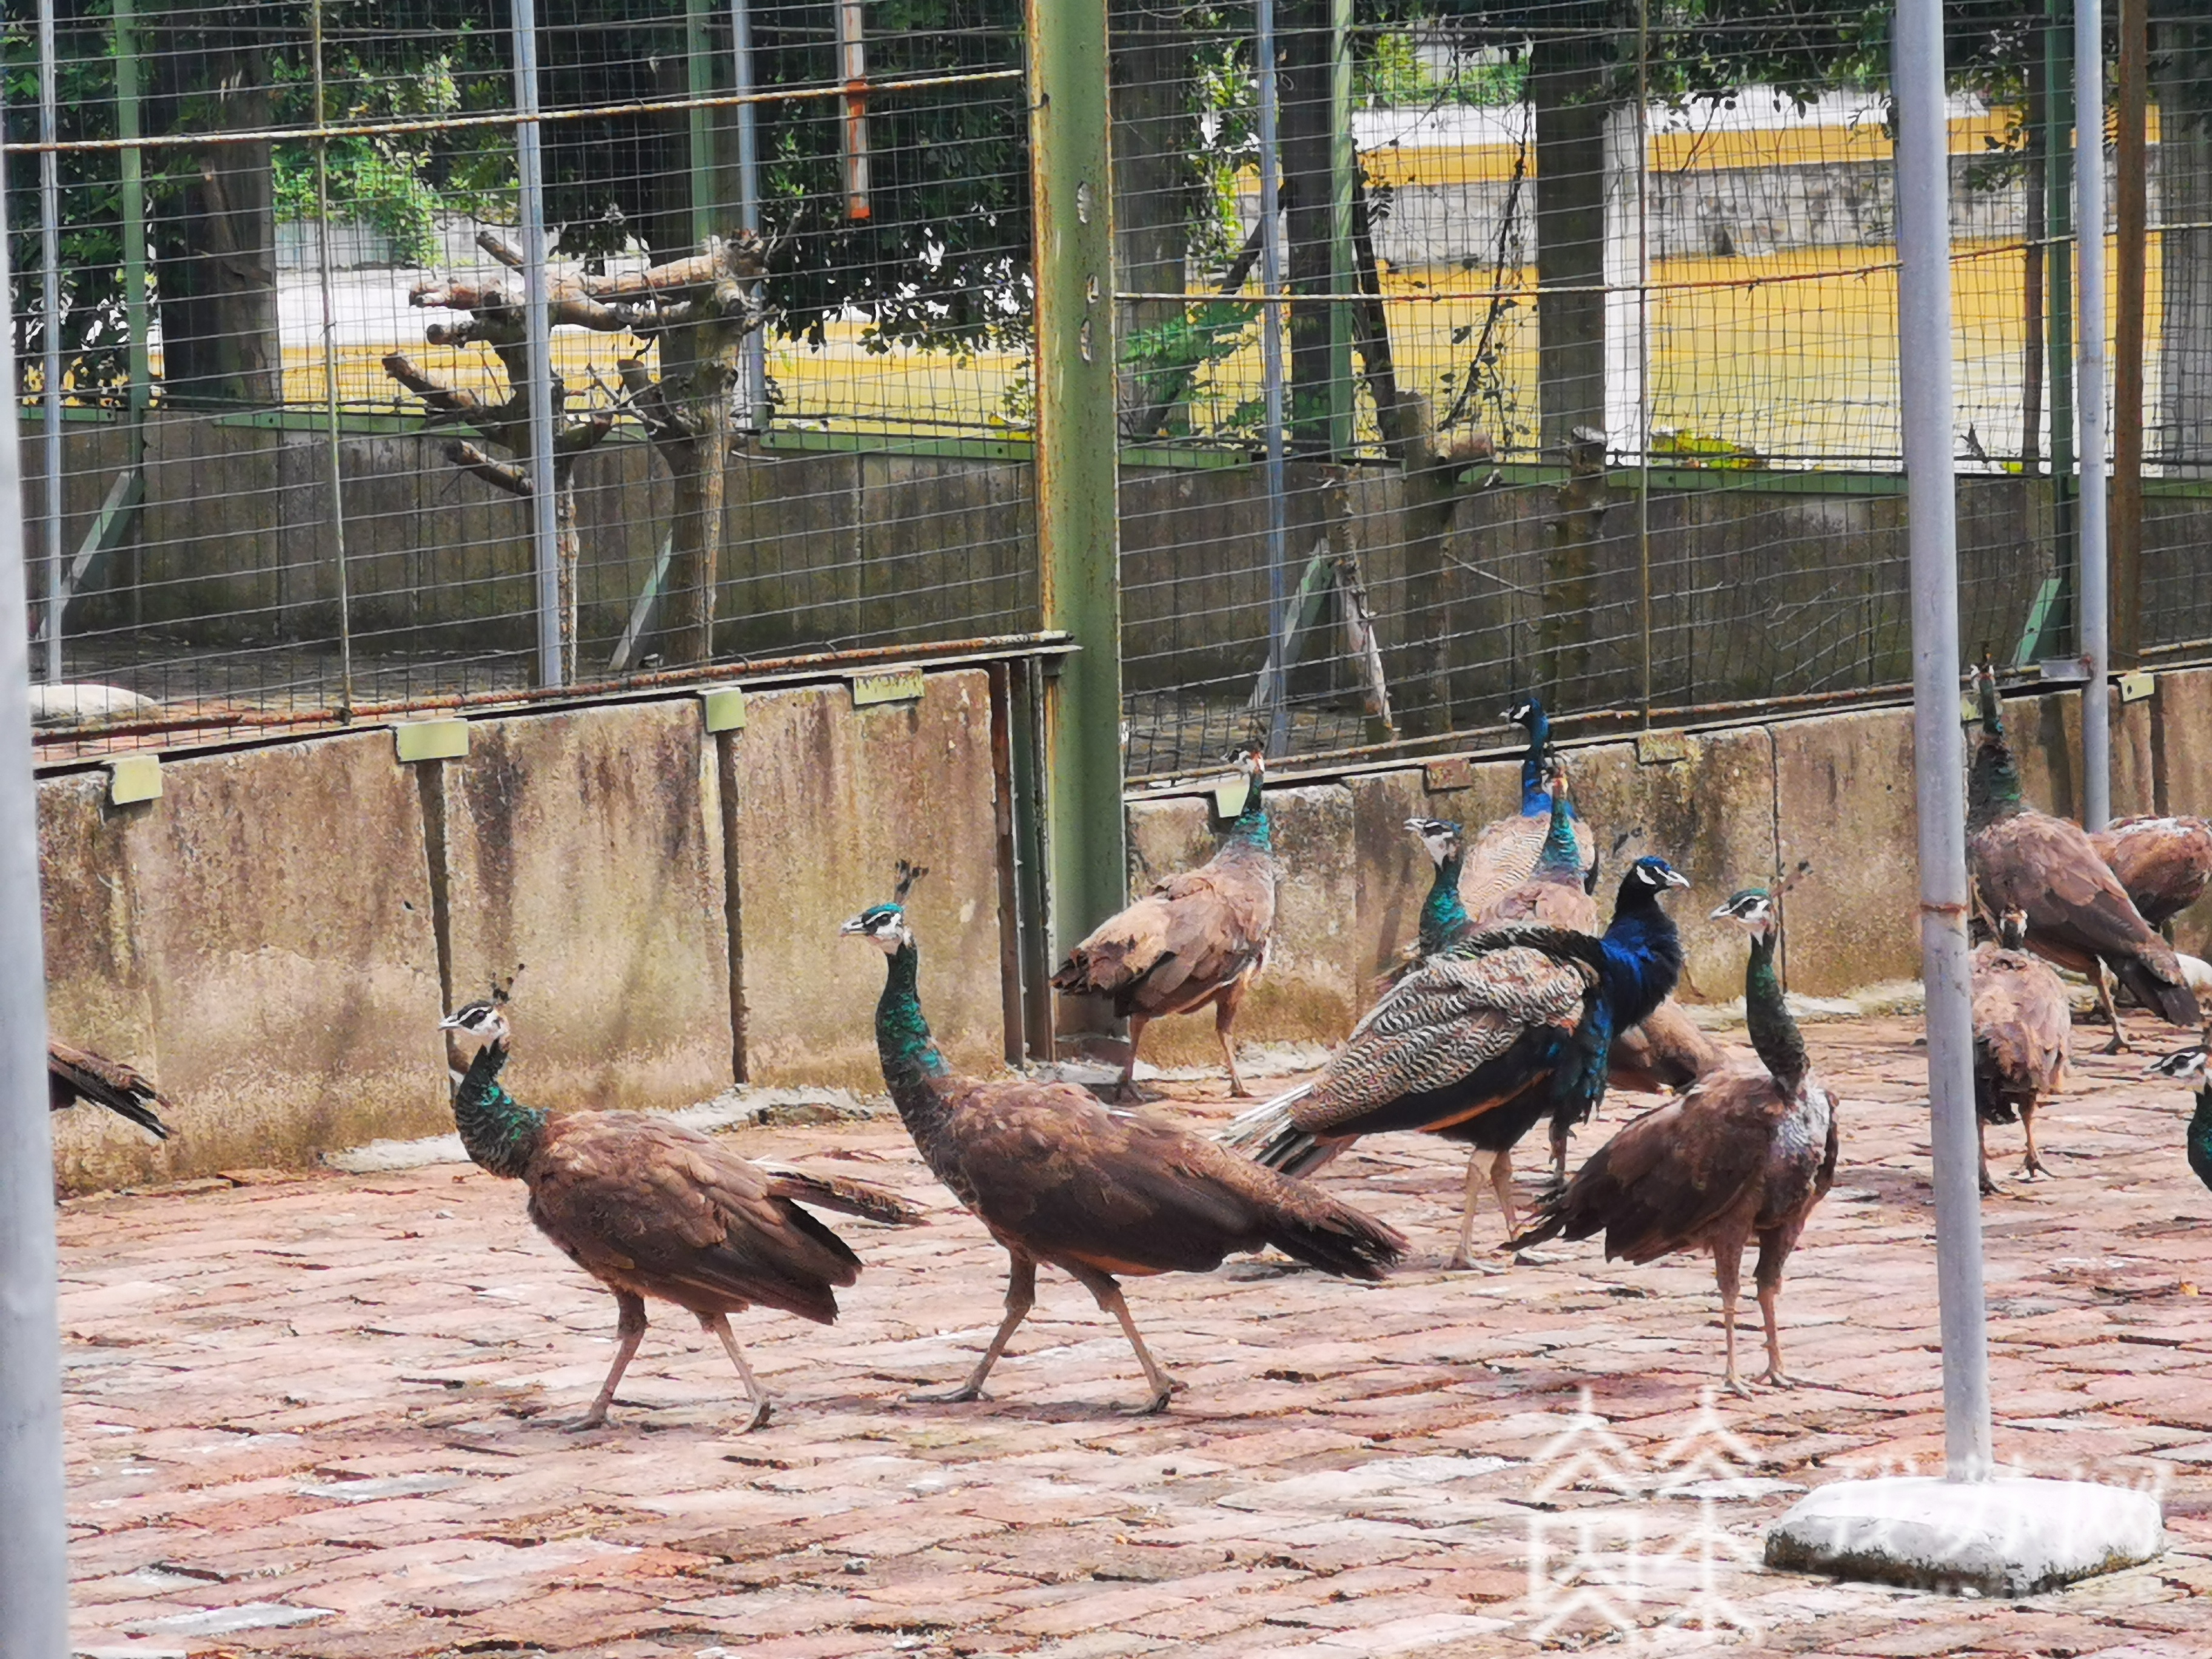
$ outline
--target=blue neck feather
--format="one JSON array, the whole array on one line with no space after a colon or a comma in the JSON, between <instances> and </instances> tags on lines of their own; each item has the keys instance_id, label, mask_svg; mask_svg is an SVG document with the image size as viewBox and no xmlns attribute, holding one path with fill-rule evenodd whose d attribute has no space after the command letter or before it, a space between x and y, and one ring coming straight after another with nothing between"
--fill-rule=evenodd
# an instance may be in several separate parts
<instances>
[{"instance_id":1,"label":"blue neck feather","mask_svg":"<svg viewBox=\"0 0 2212 1659\"><path fill-rule=\"evenodd\" d=\"M1672 990L1682 969L1683 952L1674 924L1658 902L1656 894L1632 872L1622 883L1613 917L1601 942L1606 961L1604 991L1613 1030L1621 1030L1641 1022Z\"/></svg>"},{"instance_id":2,"label":"blue neck feather","mask_svg":"<svg viewBox=\"0 0 2212 1659\"><path fill-rule=\"evenodd\" d=\"M508 1055L503 1044L491 1043L481 1049L473 1060L454 1098L453 1112L462 1142L472 1161L489 1172L507 1178L520 1178L541 1141L550 1115L542 1109L525 1107L514 1099L496 1079Z\"/></svg>"},{"instance_id":3,"label":"blue neck feather","mask_svg":"<svg viewBox=\"0 0 2212 1659\"><path fill-rule=\"evenodd\" d=\"M1543 763L1548 742L1549 718L1532 697L1528 720L1529 744L1522 765L1522 816L1534 817L1549 813L1551 804L1550 793L1546 785Z\"/></svg>"},{"instance_id":4,"label":"blue neck feather","mask_svg":"<svg viewBox=\"0 0 2212 1659\"><path fill-rule=\"evenodd\" d=\"M1534 872L1537 878L1571 880L1579 884L1583 876L1580 850L1574 830L1571 806L1564 793L1546 799L1551 822Z\"/></svg>"},{"instance_id":5,"label":"blue neck feather","mask_svg":"<svg viewBox=\"0 0 2212 1659\"><path fill-rule=\"evenodd\" d=\"M1247 797L1238 817L1232 822L1224 836L1224 843L1240 843L1250 846L1262 852L1272 853L1271 823L1264 800L1261 778L1255 776L1250 780Z\"/></svg>"},{"instance_id":6,"label":"blue neck feather","mask_svg":"<svg viewBox=\"0 0 2212 1659\"><path fill-rule=\"evenodd\" d=\"M1464 848L1455 850L1439 865L1419 915L1418 938L1419 952L1424 957L1441 952L1471 921L1462 902L1459 884L1464 860Z\"/></svg>"}]
</instances>

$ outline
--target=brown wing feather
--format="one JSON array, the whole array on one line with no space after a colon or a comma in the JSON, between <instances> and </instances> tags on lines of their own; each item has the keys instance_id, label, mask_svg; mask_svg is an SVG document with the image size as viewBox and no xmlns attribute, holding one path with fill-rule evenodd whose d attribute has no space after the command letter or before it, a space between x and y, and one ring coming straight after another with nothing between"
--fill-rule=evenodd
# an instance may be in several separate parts
<instances>
[{"instance_id":1,"label":"brown wing feather","mask_svg":"<svg viewBox=\"0 0 2212 1659\"><path fill-rule=\"evenodd\" d=\"M526 1172L532 1221L580 1265L608 1285L676 1303L696 1312L732 1312L757 1303L827 1324L837 1316L834 1287L854 1284L859 1259L829 1228L771 1189L771 1176L706 1137L662 1120L638 1115L590 1112L555 1119Z\"/></svg>"},{"instance_id":2,"label":"brown wing feather","mask_svg":"<svg viewBox=\"0 0 2212 1659\"><path fill-rule=\"evenodd\" d=\"M1273 865L1263 859L1224 857L1161 883L1154 890L1104 922L1072 951L1051 982L1064 992L1111 995L1119 1012L1170 1013L1191 1008L1253 967L1263 958L1274 912Z\"/></svg>"},{"instance_id":3,"label":"brown wing feather","mask_svg":"<svg viewBox=\"0 0 2212 1659\"><path fill-rule=\"evenodd\" d=\"M155 1105L174 1107L143 1074L132 1066L49 1037L49 1107L59 1111L81 1098L103 1106L166 1140L173 1132L153 1109Z\"/></svg>"},{"instance_id":4,"label":"brown wing feather","mask_svg":"<svg viewBox=\"0 0 2212 1659\"><path fill-rule=\"evenodd\" d=\"M2002 1094L2044 1096L2057 1091L2063 1081L2071 1016L2063 985L2050 968L2028 955L1985 945L1974 951L1972 1010L1976 1072Z\"/></svg>"},{"instance_id":5,"label":"brown wing feather","mask_svg":"<svg viewBox=\"0 0 2212 1659\"><path fill-rule=\"evenodd\" d=\"M760 1163L754 1166L766 1179L770 1194L819 1208L829 1209L888 1225L916 1225L925 1220L926 1212L886 1188L850 1177L771 1163Z\"/></svg>"},{"instance_id":6,"label":"brown wing feather","mask_svg":"<svg viewBox=\"0 0 2212 1659\"><path fill-rule=\"evenodd\" d=\"M2025 811L1985 827L1968 839L1969 863L1984 905L1994 914L2017 908L2027 915L2027 941L2033 950L2063 966L2087 972L2094 961L2104 961L2148 1004L2179 1023L2194 1023L2197 1011L2172 950L2145 921L2079 825L2044 814Z\"/></svg>"},{"instance_id":7,"label":"brown wing feather","mask_svg":"<svg viewBox=\"0 0 2212 1659\"><path fill-rule=\"evenodd\" d=\"M2212 882L2212 825L2201 817L2170 815L2130 817L2115 821L2104 830L2089 834L2090 843L2112 870L2144 920L2154 928L2200 899Z\"/></svg>"},{"instance_id":8,"label":"brown wing feather","mask_svg":"<svg viewBox=\"0 0 2212 1659\"><path fill-rule=\"evenodd\" d=\"M947 1091L947 1107L957 1127L956 1169L940 1170L959 1195L1001 1241L1042 1260L1128 1274L1211 1270L1227 1255L1272 1244L1317 1267L1360 1278L1376 1278L1405 1247L1401 1235L1314 1187L1261 1168L1206 1139L1138 1113L1109 1110L1073 1085L964 1082Z\"/></svg>"},{"instance_id":9,"label":"brown wing feather","mask_svg":"<svg viewBox=\"0 0 2212 1659\"><path fill-rule=\"evenodd\" d=\"M1662 1000L1640 1024L1614 1036L1609 1055L1609 1082L1612 1086L1653 1093L1667 1089L1683 1090L1726 1061L1731 1051L1697 1025L1671 996Z\"/></svg>"},{"instance_id":10,"label":"brown wing feather","mask_svg":"<svg viewBox=\"0 0 2212 1659\"><path fill-rule=\"evenodd\" d=\"M1708 1230L1746 1205L1758 1206L1775 1127L1788 1105L1771 1075L1756 1065L1728 1066L1700 1079L1690 1093L1630 1121L1592 1156L1522 1238L1532 1243L1559 1235L1577 1241L1604 1231L1606 1256L1640 1263L1701 1244Z\"/></svg>"}]
</instances>

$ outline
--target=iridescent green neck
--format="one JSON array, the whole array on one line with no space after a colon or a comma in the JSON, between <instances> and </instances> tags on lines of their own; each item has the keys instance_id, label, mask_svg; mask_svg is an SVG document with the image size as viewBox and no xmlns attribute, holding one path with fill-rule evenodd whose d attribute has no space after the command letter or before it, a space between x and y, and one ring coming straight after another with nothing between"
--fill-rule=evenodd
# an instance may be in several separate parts
<instances>
[{"instance_id":1,"label":"iridescent green neck","mask_svg":"<svg viewBox=\"0 0 2212 1659\"><path fill-rule=\"evenodd\" d=\"M1420 912L1418 934L1419 948L1423 957L1437 954L1468 924L1469 918L1460 896L1460 880L1464 861L1464 848L1455 848L1437 868L1435 878Z\"/></svg>"},{"instance_id":2,"label":"iridescent green neck","mask_svg":"<svg viewBox=\"0 0 2212 1659\"><path fill-rule=\"evenodd\" d=\"M1549 828L1534 869L1538 875L1567 875L1578 881L1582 874L1580 851L1575 833L1571 805L1565 790L1554 791L1551 801Z\"/></svg>"},{"instance_id":3,"label":"iridescent green neck","mask_svg":"<svg viewBox=\"0 0 2212 1659\"><path fill-rule=\"evenodd\" d=\"M1753 1047L1775 1080L1786 1091L1794 1091L1808 1070L1808 1060L1799 1028L1788 1008L1775 964L1777 935L1769 929L1753 936L1746 978L1747 1025Z\"/></svg>"},{"instance_id":4,"label":"iridescent green neck","mask_svg":"<svg viewBox=\"0 0 2212 1659\"><path fill-rule=\"evenodd\" d=\"M1224 834L1224 843L1240 843L1249 845L1264 852L1272 853L1271 824L1263 798L1262 780L1256 775L1250 779L1245 802L1238 816Z\"/></svg>"},{"instance_id":5,"label":"iridescent green neck","mask_svg":"<svg viewBox=\"0 0 2212 1659\"><path fill-rule=\"evenodd\" d=\"M2212 1188L2212 1085L2198 1091L2195 1110L2188 1127L2186 1137L2186 1154L2191 1169L2208 1188Z\"/></svg>"},{"instance_id":6,"label":"iridescent green neck","mask_svg":"<svg viewBox=\"0 0 2212 1659\"><path fill-rule=\"evenodd\" d=\"M918 996L919 947L910 938L889 960L885 986L877 1007L875 1025L880 1064L894 1100L904 1109L908 1105L907 1093L930 1077L945 1074L950 1068L933 1040Z\"/></svg>"},{"instance_id":7,"label":"iridescent green neck","mask_svg":"<svg viewBox=\"0 0 2212 1659\"><path fill-rule=\"evenodd\" d=\"M2023 811L2022 791L2016 760L2000 733L1984 737L1977 748L1971 767L1967 787L1967 822L1971 827L1982 827Z\"/></svg>"},{"instance_id":8,"label":"iridescent green neck","mask_svg":"<svg viewBox=\"0 0 2212 1659\"><path fill-rule=\"evenodd\" d=\"M497 1080L507 1056L504 1045L495 1043L482 1048L473 1060L454 1098L453 1112L462 1142L472 1161L490 1173L507 1178L520 1178L542 1140L550 1114L520 1104Z\"/></svg>"}]
</instances>

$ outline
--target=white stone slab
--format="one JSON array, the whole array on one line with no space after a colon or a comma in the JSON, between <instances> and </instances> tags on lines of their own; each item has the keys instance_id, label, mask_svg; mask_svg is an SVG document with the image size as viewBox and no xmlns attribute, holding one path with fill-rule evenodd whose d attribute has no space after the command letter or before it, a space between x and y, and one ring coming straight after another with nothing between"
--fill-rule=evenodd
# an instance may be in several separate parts
<instances>
[{"instance_id":1,"label":"white stone slab","mask_svg":"<svg viewBox=\"0 0 2212 1659\"><path fill-rule=\"evenodd\" d=\"M1765 1560L1770 1567L1933 1589L1973 1589L1991 1596L2033 1594L2152 1559L2165 1547L2161 1512L2156 1500L2144 1492L2084 1482L2009 1479L1969 1484L1927 1477L1839 1481L1808 1494L1767 1533Z\"/></svg>"}]
</instances>

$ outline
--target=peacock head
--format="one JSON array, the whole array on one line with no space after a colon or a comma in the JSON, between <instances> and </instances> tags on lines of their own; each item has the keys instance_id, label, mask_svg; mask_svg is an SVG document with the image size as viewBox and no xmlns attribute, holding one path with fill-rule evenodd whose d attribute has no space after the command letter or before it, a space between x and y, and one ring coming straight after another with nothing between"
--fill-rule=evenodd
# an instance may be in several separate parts
<instances>
[{"instance_id":1,"label":"peacock head","mask_svg":"<svg viewBox=\"0 0 2212 1659\"><path fill-rule=\"evenodd\" d=\"M1656 855L1647 855L1634 860L1622 879L1623 897L1635 892L1654 899L1668 890L1687 888L1691 884L1688 878L1677 871L1664 859Z\"/></svg>"},{"instance_id":2,"label":"peacock head","mask_svg":"<svg viewBox=\"0 0 2212 1659\"><path fill-rule=\"evenodd\" d=\"M1462 826L1457 823L1432 817L1413 817L1405 820L1405 828L1418 837L1435 866L1439 868L1462 847Z\"/></svg>"},{"instance_id":3,"label":"peacock head","mask_svg":"<svg viewBox=\"0 0 2212 1659\"><path fill-rule=\"evenodd\" d=\"M2145 1069L2142 1076L2165 1078L2187 1087L2203 1090L2208 1084L2208 1065L2212 1063L2212 1031L2209 1031L2204 1040L2154 1060Z\"/></svg>"},{"instance_id":4,"label":"peacock head","mask_svg":"<svg viewBox=\"0 0 2212 1659\"><path fill-rule=\"evenodd\" d=\"M463 1005L441 1020L440 1029L474 1041L481 1047L497 1042L505 1045L511 1039L511 1029L503 1010L512 1001L514 988L527 964L519 963L514 971L503 980L495 975L490 981L488 997Z\"/></svg>"},{"instance_id":5,"label":"peacock head","mask_svg":"<svg viewBox=\"0 0 2212 1659\"><path fill-rule=\"evenodd\" d=\"M1502 718L1508 723L1533 730L1545 716L1540 701L1532 693L1516 701L1503 712Z\"/></svg>"},{"instance_id":6,"label":"peacock head","mask_svg":"<svg viewBox=\"0 0 2212 1659\"><path fill-rule=\"evenodd\" d=\"M1248 779L1263 779L1266 770L1266 755L1263 746L1250 744L1232 750L1228 757L1231 764Z\"/></svg>"},{"instance_id":7,"label":"peacock head","mask_svg":"<svg viewBox=\"0 0 2212 1659\"><path fill-rule=\"evenodd\" d=\"M897 863L898 880L893 901L872 906L845 921L840 927L840 935L866 937L887 956L893 956L915 940L906 917L903 902L916 882L927 873L927 868L901 859Z\"/></svg>"},{"instance_id":8,"label":"peacock head","mask_svg":"<svg viewBox=\"0 0 2212 1659\"><path fill-rule=\"evenodd\" d=\"M1778 925L1778 901L1810 870L1810 860L1802 860L1796 869L1771 887L1750 887L1737 890L1710 914L1710 919L1730 921L1744 928L1755 938L1771 938Z\"/></svg>"},{"instance_id":9,"label":"peacock head","mask_svg":"<svg viewBox=\"0 0 2212 1659\"><path fill-rule=\"evenodd\" d=\"M2027 947L2027 913L2023 909L2014 908L2005 910L1997 921L1997 937L2002 948L2014 951L2024 951Z\"/></svg>"}]
</instances>

